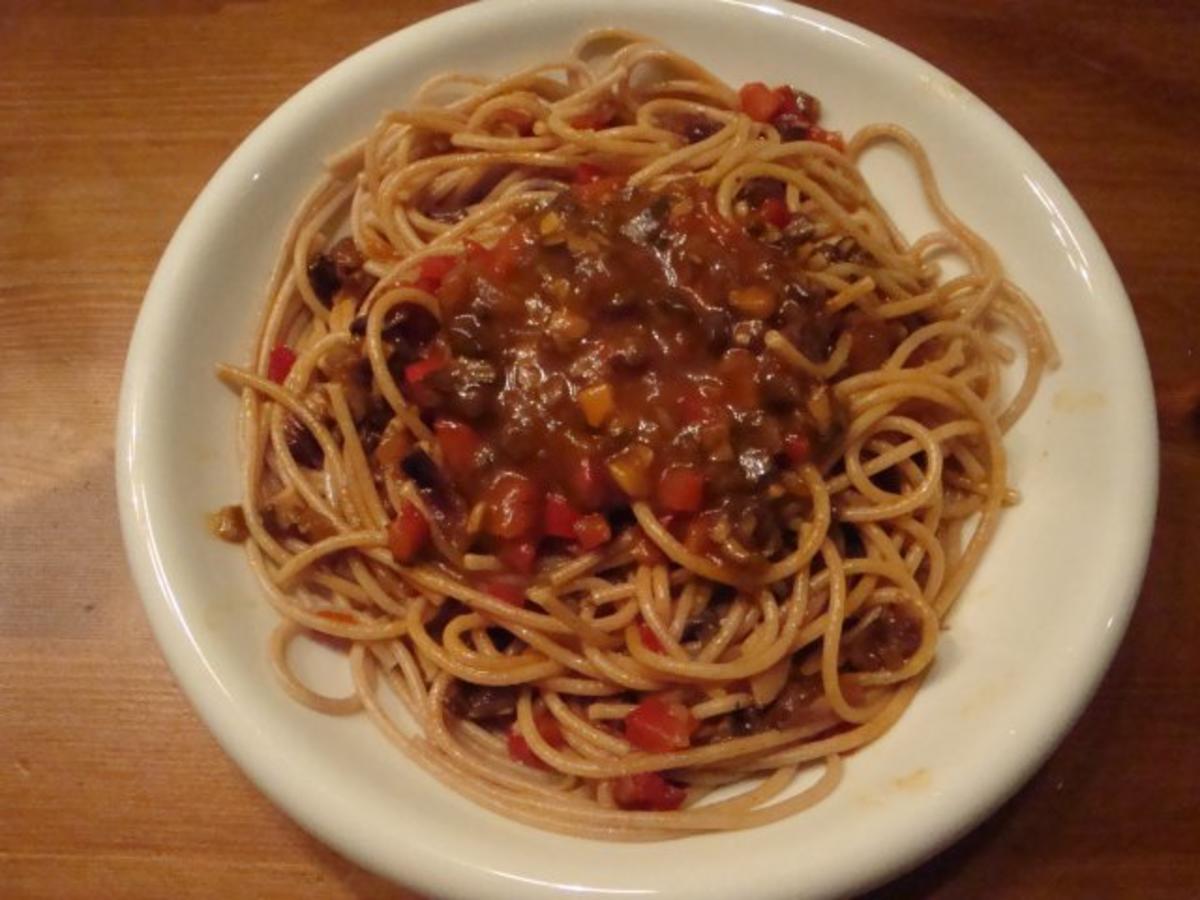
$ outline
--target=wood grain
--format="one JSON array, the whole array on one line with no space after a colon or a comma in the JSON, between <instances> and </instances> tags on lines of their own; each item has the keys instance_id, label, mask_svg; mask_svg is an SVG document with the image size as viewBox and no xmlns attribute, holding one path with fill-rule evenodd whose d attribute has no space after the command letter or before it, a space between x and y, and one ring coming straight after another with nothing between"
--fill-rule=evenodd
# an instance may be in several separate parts
<instances>
[{"instance_id":1,"label":"wood grain","mask_svg":"<svg viewBox=\"0 0 1200 900\"><path fill-rule=\"evenodd\" d=\"M276 811L232 765L191 712L153 645L128 575L117 531L112 470L115 399L128 336L153 266L177 221L218 164L262 117L312 77L376 38L452 4L403 0L391 3L143 1L107 2L6 2L0 7L0 538L0 895L11 898L177 897L400 898L408 896L325 849ZM849 0L818 4L897 41L961 80L1017 127L1063 177L1102 235L1130 291L1161 390L1163 487L1149 574L1127 638L1097 698L1067 740L1030 784L974 833L875 897L1002 898L1191 897L1200 889L1200 605L1195 602L1200 581L1200 317L1193 311L1200 278L1200 171L1194 152L1200 141L1200 18L1191 2L912 0L903 4Z\"/></svg>"}]
</instances>

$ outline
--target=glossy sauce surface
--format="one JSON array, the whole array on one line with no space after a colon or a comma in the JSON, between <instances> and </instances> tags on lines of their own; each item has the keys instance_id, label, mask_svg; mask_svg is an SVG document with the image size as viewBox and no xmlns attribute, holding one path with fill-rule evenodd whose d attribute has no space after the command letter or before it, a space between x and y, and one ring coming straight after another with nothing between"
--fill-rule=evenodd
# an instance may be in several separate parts
<instances>
[{"instance_id":1,"label":"glossy sauce surface","mask_svg":"<svg viewBox=\"0 0 1200 900\"><path fill-rule=\"evenodd\" d=\"M815 254L823 264L862 250L834 243L814 249L814 225L786 212L780 182L752 182L741 190L736 223L719 216L712 192L684 180L659 193L622 187L619 179L584 170L558 199L510 228L491 249L469 244L464 258L430 262L421 278L442 304L442 325L414 307L403 307L386 330L396 380L438 434L450 486L465 502L457 510L482 502L488 509L482 541L566 537L544 520L541 504L565 501L571 518L600 511L614 527L631 501L645 499L696 550L750 569L785 546L786 525L804 513L804 500L788 487L798 465L822 456L838 441L844 417L826 383L796 371L764 346L765 332L776 329L813 362L824 361L842 330L853 330L852 371L879 365L901 332L861 316L826 312L827 291L808 273Z\"/></svg>"}]
</instances>

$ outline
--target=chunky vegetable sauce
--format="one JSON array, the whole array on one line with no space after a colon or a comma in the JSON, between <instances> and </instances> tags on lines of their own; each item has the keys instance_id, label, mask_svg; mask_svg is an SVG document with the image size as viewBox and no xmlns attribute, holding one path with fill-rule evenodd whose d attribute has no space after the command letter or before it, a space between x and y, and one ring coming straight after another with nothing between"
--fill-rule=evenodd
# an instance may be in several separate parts
<instances>
[{"instance_id":1,"label":"chunky vegetable sauce","mask_svg":"<svg viewBox=\"0 0 1200 900\"><path fill-rule=\"evenodd\" d=\"M630 501L646 500L692 549L751 572L788 545L789 525L804 514L802 492L786 489L796 467L829 451L839 438L842 415L828 385L796 371L763 346L764 333L776 329L812 361L824 361L842 330L853 331L850 371L878 366L895 340L883 323L825 312L826 291L809 274L813 253L796 253L814 242L813 224L788 213L779 181L750 182L739 200L740 222L719 216L712 193L686 180L659 192L622 187L621 179L581 166L571 191L509 229L492 248L469 243L464 256L426 259L417 282L438 296L442 321L422 307L407 304L395 309L383 328L391 373L437 435L436 452L383 447L426 492L447 534L460 549L497 553L511 569L528 573L545 549L602 547L622 528ZM414 511L402 511L392 529L392 551L407 561L426 547L425 525ZM842 241L815 250L828 263L862 251Z\"/></svg>"},{"instance_id":2,"label":"chunky vegetable sauce","mask_svg":"<svg viewBox=\"0 0 1200 900\"><path fill-rule=\"evenodd\" d=\"M630 515L631 503L644 500L687 549L743 574L748 583L796 544L796 530L812 513L798 470L838 456L846 417L829 385L785 362L765 341L774 331L817 366L849 337L849 354L837 377L879 368L905 334L904 326L875 318L858 303L850 312L829 309L829 292L816 274L836 263L875 263L863 247L788 209L783 182L759 177L741 186L730 219L719 214L713 192L688 179L656 191L628 187L621 176L584 163L556 199L517 221L491 247L468 241L461 255L425 257L411 281L437 299L440 316L413 302L388 311L381 334L390 375L430 429L434 441L419 444L382 398L362 344L323 371L342 385L372 467L381 479L404 477L414 482L435 525L456 551L494 556L503 572L479 576L483 588L517 606L543 559L611 547L619 539L641 563L663 559ZM644 698L625 716L619 730L636 749L660 753L809 721L822 689L816 675L779 684L761 704L701 723L693 718L680 692ZM820 129L817 100L802 93L752 82L739 91L743 112L774 126L784 140L815 140L841 149L841 136ZM919 625L889 607L846 645L850 670L897 669L920 643ZM356 308L374 285L352 240L346 238L310 262L309 281L321 301ZM515 691L460 682L448 695L447 706L457 716L508 728L509 755L531 766L543 765L513 724ZM436 558L427 514L405 501L387 530L391 553L405 564ZM616 804L627 809L674 809L686 793L657 772L618 778L613 787ZM268 503L263 511L268 529L318 541L330 526L303 506ZM704 643L716 632L733 591L719 586L713 601L686 622L681 641ZM291 422L288 447L301 466L321 467L322 449L301 425ZM716 132L717 124L700 116L677 122L679 134L693 144ZM268 376L283 383L298 356L282 344L269 357ZM539 709L537 730L552 747L565 743L554 717ZM229 540L246 531L238 509L212 525ZM461 607L450 599L425 626L434 636ZM642 624L640 638L651 652L663 649L653 631ZM359 315L349 330L364 339L367 316ZM514 639L497 629L497 647Z\"/></svg>"}]
</instances>

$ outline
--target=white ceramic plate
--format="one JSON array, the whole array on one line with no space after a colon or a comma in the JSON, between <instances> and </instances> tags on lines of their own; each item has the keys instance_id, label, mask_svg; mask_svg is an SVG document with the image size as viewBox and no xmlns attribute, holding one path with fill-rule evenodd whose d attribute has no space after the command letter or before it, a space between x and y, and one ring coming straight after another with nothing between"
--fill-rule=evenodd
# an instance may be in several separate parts
<instances>
[{"instance_id":1,"label":"white ceramic plate","mask_svg":"<svg viewBox=\"0 0 1200 900\"><path fill-rule=\"evenodd\" d=\"M1070 726L1095 688L1125 627L1143 572L1156 490L1155 426L1146 360L1125 292L1095 232L1056 176L1015 132L958 83L887 41L824 14L769 2L504 0L464 8L415 25L356 54L302 90L253 133L214 176L180 226L148 290L130 350L121 400L117 469L123 528L133 571L158 640L181 685L219 741L259 786L304 826L363 865L428 893L474 898L625 895L701 898L826 896L860 890L920 861L981 819L1026 779ZM654 845L610 845L541 833L482 810L432 781L385 743L364 718L330 719L303 709L281 693L268 669L263 644L276 617L259 595L241 553L207 536L204 514L239 497L233 396L213 378L214 362L247 360L262 290L285 223L327 154L365 131L382 110L403 104L421 80L448 67L496 74L561 53L584 28L615 23L656 35L734 83L756 79L797 84L822 98L831 126L848 131L868 122L894 119L925 141L950 203L998 248L1011 276L1037 298L1065 357L1009 440L1012 478L1025 500L1006 515L994 544L958 607L932 675L911 709L890 734L849 760L846 780L831 799L801 816L749 833L703 836ZM877 191L907 231L930 224L910 172L882 150L865 163ZM316 674L337 682L333 666Z\"/></svg>"}]
</instances>

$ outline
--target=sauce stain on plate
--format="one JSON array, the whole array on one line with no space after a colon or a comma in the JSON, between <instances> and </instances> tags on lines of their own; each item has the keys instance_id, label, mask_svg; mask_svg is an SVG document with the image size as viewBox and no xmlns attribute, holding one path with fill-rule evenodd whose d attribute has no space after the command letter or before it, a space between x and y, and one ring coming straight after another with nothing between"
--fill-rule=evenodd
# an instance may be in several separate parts
<instances>
[{"instance_id":1,"label":"sauce stain on plate","mask_svg":"<svg viewBox=\"0 0 1200 900\"><path fill-rule=\"evenodd\" d=\"M1053 406L1056 411L1071 413L1092 411L1104 408L1107 404L1107 398L1103 393L1095 390L1064 388L1056 392L1053 396Z\"/></svg>"},{"instance_id":2,"label":"sauce stain on plate","mask_svg":"<svg viewBox=\"0 0 1200 900\"><path fill-rule=\"evenodd\" d=\"M894 780L894 786L898 789L904 791L914 791L923 790L931 786L932 782L931 774L928 769L921 767L901 777Z\"/></svg>"}]
</instances>

